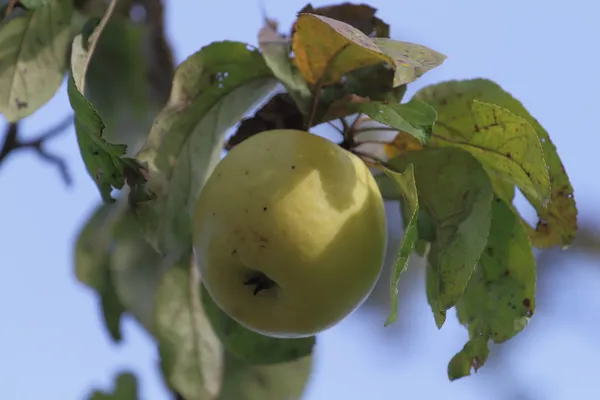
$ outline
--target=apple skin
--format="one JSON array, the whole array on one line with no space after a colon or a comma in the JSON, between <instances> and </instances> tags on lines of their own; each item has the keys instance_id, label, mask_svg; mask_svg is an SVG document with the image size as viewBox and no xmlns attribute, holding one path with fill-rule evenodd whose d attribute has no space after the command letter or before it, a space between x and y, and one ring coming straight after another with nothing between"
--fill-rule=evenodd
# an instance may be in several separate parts
<instances>
[{"instance_id":1,"label":"apple skin","mask_svg":"<svg viewBox=\"0 0 600 400\"><path fill-rule=\"evenodd\" d=\"M194 255L203 283L217 305L232 318L246 328L263 335L278 338L295 338L312 336L335 325L360 306L372 291L381 273L387 238L387 230L383 199L374 178L365 163L355 155L326 139L308 132L296 130L271 130L254 135L233 148L217 165L201 191L194 214ZM257 291L257 285L249 284L256 276L269 278L276 285Z\"/></svg>"}]
</instances>

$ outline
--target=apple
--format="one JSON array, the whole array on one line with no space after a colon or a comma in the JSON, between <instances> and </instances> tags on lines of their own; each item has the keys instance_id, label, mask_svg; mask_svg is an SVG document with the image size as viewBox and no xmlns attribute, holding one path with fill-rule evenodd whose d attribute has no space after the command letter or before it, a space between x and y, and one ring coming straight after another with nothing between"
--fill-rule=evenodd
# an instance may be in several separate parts
<instances>
[{"instance_id":1,"label":"apple","mask_svg":"<svg viewBox=\"0 0 600 400\"><path fill-rule=\"evenodd\" d=\"M382 196L368 167L360 158L325 138L301 130L270 130L254 135L233 148L217 165L203 187L196 205L193 224L194 256L205 288L219 307L241 325L257 333L276 338L294 338L311 336L331 327L353 312L370 294L381 274L387 237L386 221Z\"/></svg>"}]
</instances>

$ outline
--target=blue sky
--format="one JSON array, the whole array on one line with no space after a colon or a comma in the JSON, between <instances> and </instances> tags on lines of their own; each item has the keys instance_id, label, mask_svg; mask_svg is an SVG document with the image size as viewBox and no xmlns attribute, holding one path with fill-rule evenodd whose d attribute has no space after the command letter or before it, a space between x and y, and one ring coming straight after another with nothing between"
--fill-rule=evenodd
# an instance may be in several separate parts
<instances>
[{"instance_id":1,"label":"blue sky","mask_svg":"<svg viewBox=\"0 0 600 400\"><path fill-rule=\"evenodd\" d=\"M158 357L152 343L133 321L125 320L124 343L117 346L110 341L99 317L96 296L74 279L72 258L73 242L78 229L99 201L97 189L84 170L73 131L51 142L47 148L66 157L75 182L73 188L65 188L54 168L42 162L32 153L22 152L8 159L0 168L0 244L0 264L3 274L0 284L0 397L21 400L82 400L93 387L111 386L113 373L129 368L139 375L143 400L168 400L157 370ZM347 400L412 398L425 399L513 399L511 392L495 381L499 375L517 376L534 399L552 400L586 398L597 391L597 361L600 356L600 344L595 333L600 327L600 269L589 268L593 260L575 257L561 265L562 271L542 283L556 293L544 303L523 335L511 346L505 372L489 371L451 384L446 379L446 363L463 345L467 333L452 319L438 332L426 304L423 287L403 288L413 292L401 309L400 328L383 328L384 315L365 308L320 336L315 371L304 400L343 399ZM447 61L410 88L409 95L422 86L443 80L482 77L493 79L521 100L551 135L571 177L581 216L600 222L594 200L600 196L597 174L598 125L590 120L598 117L600 86L598 44L600 29L596 19L600 9L596 2L581 0L563 2L503 0L498 2L415 0L411 1L373 0L379 16L391 24L393 38L424 44L448 55ZM167 3L167 32L178 62L211 41L227 39L256 43L256 34L262 22L260 1L223 0L216 2L180 0ZM64 86L56 97L23 124L24 135L33 135L62 120L70 110ZM287 28L305 1L262 0L267 13ZM315 6L331 3L314 0Z\"/></svg>"}]
</instances>

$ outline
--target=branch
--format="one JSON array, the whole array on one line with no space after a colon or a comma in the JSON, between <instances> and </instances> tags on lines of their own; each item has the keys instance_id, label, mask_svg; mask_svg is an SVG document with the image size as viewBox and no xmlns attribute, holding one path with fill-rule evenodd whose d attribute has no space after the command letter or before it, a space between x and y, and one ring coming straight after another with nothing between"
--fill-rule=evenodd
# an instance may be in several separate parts
<instances>
[{"instance_id":1,"label":"branch","mask_svg":"<svg viewBox=\"0 0 600 400\"><path fill-rule=\"evenodd\" d=\"M47 151L44 147L45 142L52 139L65 131L73 122L73 116L70 115L55 126L39 135L36 139L28 140L21 140L17 137L19 132L18 123L10 123L6 129L4 142L0 150L0 165L7 159L10 154L17 150L28 149L35 151L37 155L45 161L54 165L58 168L62 178L67 186L71 185L72 181L66 162L60 157Z\"/></svg>"}]
</instances>

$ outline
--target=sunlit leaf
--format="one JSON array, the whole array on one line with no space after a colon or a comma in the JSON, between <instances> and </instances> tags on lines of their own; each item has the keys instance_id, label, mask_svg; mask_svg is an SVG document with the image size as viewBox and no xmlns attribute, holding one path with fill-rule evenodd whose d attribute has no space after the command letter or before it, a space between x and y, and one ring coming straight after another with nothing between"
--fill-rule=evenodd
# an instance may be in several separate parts
<instances>
[{"instance_id":1,"label":"sunlit leaf","mask_svg":"<svg viewBox=\"0 0 600 400\"><path fill-rule=\"evenodd\" d=\"M474 117L469 111L474 99L502 107L526 121L533 127L539 138L543 152L543 157L549 168L550 199L545 209L542 201L525 192L523 193L537 210L539 221L535 229L527 225L528 233L534 246L545 248L557 245L568 246L572 241L577 230L577 211L571 184L558 154L547 133L537 120L528 112L520 102L494 82L483 79L460 81L449 81L427 87L417 92L416 97L434 106L438 112L438 120L433 132L454 140L471 139L476 135Z\"/></svg>"},{"instance_id":2,"label":"sunlit leaf","mask_svg":"<svg viewBox=\"0 0 600 400\"><path fill-rule=\"evenodd\" d=\"M418 239L417 224L419 206L417 189L415 181L414 170L413 165L409 164L402 173L393 171L384 167L384 172L389 178L395 182L398 187L401 194L409 217L405 225L404 235L396 258L390 285L391 293L391 310L386 322L386 326L396 322L398 315L398 286L401 275L407 269L410 256Z\"/></svg>"},{"instance_id":3,"label":"sunlit leaf","mask_svg":"<svg viewBox=\"0 0 600 400\"><path fill-rule=\"evenodd\" d=\"M210 44L188 58L176 69L170 100L155 120L147 141L137 157L141 161L147 163L150 171L148 189L155 193L157 199L135 204L136 214L148 240L163 255L177 255L186 251L191 242L191 217L199 191L220 158L226 133L254 104L275 88L277 83L259 51L249 49L245 43L225 41Z\"/></svg>"},{"instance_id":4,"label":"sunlit leaf","mask_svg":"<svg viewBox=\"0 0 600 400\"><path fill-rule=\"evenodd\" d=\"M394 60L395 69L394 82L394 87L406 84L413 82L430 70L439 66L445 61L446 56L425 46L384 38L374 38L373 41L382 51L385 54Z\"/></svg>"},{"instance_id":5,"label":"sunlit leaf","mask_svg":"<svg viewBox=\"0 0 600 400\"><path fill-rule=\"evenodd\" d=\"M155 321L163 374L168 384L187 400L202 400L215 398L221 389L224 357L223 348L213 330L201 304L199 278L195 265L187 260L173 266L162 278L156 296Z\"/></svg>"},{"instance_id":6,"label":"sunlit leaf","mask_svg":"<svg viewBox=\"0 0 600 400\"><path fill-rule=\"evenodd\" d=\"M428 265L426 278L428 300L439 328L444 324L446 310L454 306L463 293L485 246L490 229L491 205L493 193L491 184L486 172L477 160L467 152L452 148L431 148L409 154L389 161L391 165L402 170L410 163L414 164L419 203L432 219L435 227L435 237L428 255Z\"/></svg>"},{"instance_id":7,"label":"sunlit leaf","mask_svg":"<svg viewBox=\"0 0 600 400\"><path fill-rule=\"evenodd\" d=\"M88 398L88 400L138 400L139 398L138 384L136 376L132 373L128 372L123 372L116 377L113 390L109 392L101 390L95 390Z\"/></svg>"},{"instance_id":8,"label":"sunlit leaf","mask_svg":"<svg viewBox=\"0 0 600 400\"><path fill-rule=\"evenodd\" d=\"M282 339L272 338L255 333L245 328L231 318L218 307L208 292L202 287L201 294L203 306L214 330L228 352L250 364L257 365L273 364L295 360L310 355L315 344L315 337L295 339Z\"/></svg>"},{"instance_id":9,"label":"sunlit leaf","mask_svg":"<svg viewBox=\"0 0 600 400\"><path fill-rule=\"evenodd\" d=\"M260 49L266 63L273 73L273 74L285 87L287 91L294 100L303 114L307 115L310 110L311 91L296 67L291 60L291 41L281 35L269 24L265 24L259 32L258 39Z\"/></svg>"},{"instance_id":10,"label":"sunlit leaf","mask_svg":"<svg viewBox=\"0 0 600 400\"><path fill-rule=\"evenodd\" d=\"M488 339L479 337L468 341L461 350L451 360L448 365L448 376L451 381L470 375L471 368L476 371L486 363L489 353Z\"/></svg>"},{"instance_id":11,"label":"sunlit leaf","mask_svg":"<svg viewBox=\"0 0 600 400\"><path fill-rule=\"evenodd\" d=\"M313 356L308 356L293 361L270 365L251 365L231 356L226 357L223 387L217 400L301 400L312 372Z\"/></svg>"},{"instance_id":12,"label":"sunlit leaf","mask_svg":"<svg viewBox=\"0 0 600 400\"><path fill-rule=\"evenodd\" d=\"M368 36L350 25L327 17L309 14L301 14L298 18L295 25L295 32L292 38L295 62L305 80L312 85L326 85L340 81L343 75L358 68L383 62L393 64L393 60L382 52Z\"/></svg>"},{"instance_id":13,"label":"sunlit leaf","mask_svg":"<svg viewBox=\"0 0 600 400\"><path fill-rule=\"evenodd\" d=\"M30 115L50 100L59 88L63 80L67 66L67 56L70 38L71 18L73 11L72 1L67 0L49 0L47 5L19 14L4 21L0 31L0 112L10 123Z\"/></svg>"},{"instance_id":14,"label":"sunlit leaf","mask_svg":"<svg viewBox=\"0 0 600 400\"><path fill-rule=\"evenodd\" d=\"M419 100L412 100L404 104L394 103L387 103L374 101L357 103L353 107L358 111L364 113L374 120L388 126L410 134L417 138L421 143L425 144L428 140L437 117L437 114L434 108Z\"/></svg>"},{"instance_id":15,"label":"sunlit leaf","mask_svg":"<svg viewBox=\"0 0 600 400\"><path fill-rule=\"evenodd\" d=\"M474 341L488 339L498 343L508 340L524 329L535 310L536 264L531 245L524 227L511 209L503 200L496 198L493 204L491 230L487 244L476 271L468 285L463 296L456 305L457 315L461 323L468 327L470 340ZM471 364L483 365L485 359L477 361L478 353L471 355ZM468 368L465 375L454 375L455 379L469 374Z\"/></svg>"}]
</instances>

